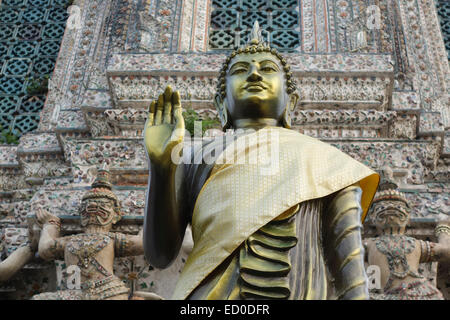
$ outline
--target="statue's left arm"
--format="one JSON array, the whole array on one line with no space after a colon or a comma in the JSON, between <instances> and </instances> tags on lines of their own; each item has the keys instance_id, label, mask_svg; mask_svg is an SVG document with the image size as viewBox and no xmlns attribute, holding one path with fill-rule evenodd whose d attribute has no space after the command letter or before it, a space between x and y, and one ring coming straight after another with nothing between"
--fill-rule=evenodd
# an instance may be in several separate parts
<instances>
[{"instance_id":1,"label":"statue's left arm","mask_svg":"<svg viewBox=\"0 0 450 320\"><path fill-rule=\"evenodd\" d=\"M435 230L435 234L438 240L438 243L431 242L427 241L419 240L421 248L421 253L420 262L429 262L436 261L444 263L450 263L450 219L448 220L442 221L436 226Z\"/></svg>"},{"instance_id":2,"label":"statue's left arm","mask_svg":"<svg viewBox=\"0 0 450 320\"><path fill-rule=\"evenodd\" d=\"M136 256L144 254L143 239L143 228L137 235L128 235L120 233L115 233L115 256L117 257Z\"/></svg>"},{"instance_id":3,"label":"statue's left arm","mask_svg":"<svg viewBox=\"0 0 450 320\"><path fill-rule=\"evenodd\" d=\"M324 247L330 271L334 279L336 294L337 298L342 300L369 299L368 284L367 278L364 266L364 248L362 243L361 234L362 227L361 220L362 209L361 206L361 199L362 191L357 183L344 189L330 196L324 214L323 228L324 234Z\"/></svg>"},{"instance_id":4,"label":"statue's left arm","mask_svg":"<svg viewBox=\"0 0 450 320\"><path fill-rule=\"evenodd\" d=\"M64 238L60 238L60 231L61 223L59 218L42 209L39 209L36 214L37 221L43 225L42 228L40 239L39 238L38 251L39 255L42 259L47 260L61 259L64 257L65 243L66 242Z\"/></svg>"}]
</instances>

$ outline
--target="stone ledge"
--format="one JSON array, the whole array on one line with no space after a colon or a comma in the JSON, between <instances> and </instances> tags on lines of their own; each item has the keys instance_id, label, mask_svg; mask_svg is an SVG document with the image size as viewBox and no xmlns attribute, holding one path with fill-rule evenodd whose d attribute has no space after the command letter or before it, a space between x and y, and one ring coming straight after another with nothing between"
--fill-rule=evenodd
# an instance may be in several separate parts
<instances>
[{"instance_id":1,"label":"stone ledge","mask_svg":"<svg viewBox=\"0 0 450 320\"><path fill-rule=\"evenodd\" d=\"M286 58L290 62L294 78L298 78L300 98L299 105L317 108L373 108L384 110L391 105L391 98L393 87L393 69L389 55L349 54L326 55L286 54ZM180 92L183 101L203 101L207 104L212 102L216 90L217 78L225 55L221 54L117 54L113 56L107 69L107 74L115 108L125 108L129 107L140 108L148 106L150 101L162 93L165 87L170 84Z\"/></svg>"},{"instance_id":2,"label":"stone ledge","mask_svg":"<svg viewBox=\"0 0 450 320\"><path fill-rule=\"evenodd\" d=\"M0 190L3 194L12 193L14 196L16 189L26 189L30 187L25 181L24 173L20 164L19 165L9 166L0 166ZM0 198L3 197L1 194Z\"/></svg>"},{"instance_id":3,"label":"stone ledge","mask_svg":"<svg viewBox=\"0 0 450 320\"><path fill-rule=\"evenodd\" d=\"M392 97L392 110L412 111L417 112L420 110L420 95L414 91L407 91L405 92L393 92Z\"/></svg>"},{"instance_id":4,"label":"stone ledge","mask_svg":"<svg viewBox=\"0 0 450 320\"><path fill-rule=\"evenodd\" d=\"M148 175L148 162L141 137L135 138L111 137L105 138L79 139L62 138L63 145L66 161L70 163L74 180L74 184L81 186L87 186L91 184L95 178L97 168L104 162L108 164L112 177L113 182L116 182L116 177L121 176L125 178L131 176L137 179L135 183L139 185L147 184Z\"/></svg>"},{"instance_id":5,"label":"stone ledge","mask_svg":"<svg viewBox=\"0 0 450 320\"><path fill-rule=\"evenodd\" d=\"M17 157L17 152L18 148L17 146L9 145L0 145L0 168L11 168L18 167L20 166Z\"/></svg>"},{"instance_id":6,"label":"stone ledge","mask_svg":"<svg viewBox=\"0 0 450 320\"><path fill-rule=\"evenodd\" d=\"M391 105L392 78L385 76L348 76L344 75L334 76L294 76L298 79L297 89L300 99L298 103L302 108L323 109L376 109L380 111L386 111ZM190 104L198 106L211 107L217 87L217 76L205 76L194 73L188 76L180 76L169 70L166 76L153 75L149 76L111 76L109 83L115 108L148 108L151 101L156 99L164 90L167 85L171 85L174 89L179 90L183 105Z\"/></svg>"},{"instance_id":7,"label":"stone ledge","mask_svg":"<svg viewBox=\"0 0 450 320\"><path fill-rule=\"evenodd\" d=\"M323 141L331 144L352 157L375 170L382 168L384 166L388 166L394 170L401 170L407 172L407 177L404 182L412 185L423 184L425 176L436 167L439 156L440 144L432 141L418 141L381 139L372 141L357 139L339 141L334 139L322 139Z\"/></svg>"},{"instance_id":8,"label":"stone ledge","mask_svg":"<svg viewBox=\"0 0 450 320\"><path fill-rule=\"evenodd\" d=\"M117 75L154 75L158 74L165 75L169 69L171 71L189 74L195 73L205 75L212 75L217 76L226 57L226 54L208 53L191 53L179 54L114 54L109 63L107 70L108 76ZM308 74L316 76L325 72L331 73L368 74L383 74L387 75L393 73L393 67L391 55L385 54L313 54L283 53L283 55L291 66L292 72L304 75Z\"/></svg>"},{"instance_id":9,"label":"stone ledge","mask_svg":"<svg viewBox=\"0 0 450 320\"><path fill-rule=\"evenodd\" d=\"M442 116L440 112L420 112L418 134L419 136L430 135L444 135L444 125L442 120Z\"/></svg>"},{"instance_id":10,"label":"stone ledge","mask_svg":"<svg viewBox=\"0 0 450 320\"><path fill-rule=\"evenodd\" d=\"M444 138L443 147L442 156L445 157L450 157L450 132L447 132L445 137Z\"/></svg>"},{"instance_id":11,"label":"stone ledge","mask_svg":"<svg viewBox=\"0 0 450 320\"><path fill-rule=\"evenodd\" d=\"M73 109L71 110L66 110L60 111L58 118L57 125L55 132L59 133L66 132L88 132L88 128L85 121L82 110L77 109Z\"/></svg>"},{"instance_id":12,"label":"stone ledge","mask_svg":"<svg viewBox=\"0 0 450 320\"><path fill-rule=\"evenodd\" d=\"M62 149L59 144L59 142L55 133L35 132L24 135L21 137L17 152L19 155L26 154L45 154L49 153L51 154L58 153L62 153Z\"/></svg>"},{"instance_id":13,"label":"stone ledge","mask_svg":"<svg viewBox=\"0 0 450 320\"><path fill-rule=\"evenodd\" d=\"M108 110L112 110L109 106L108 108L102 107L88 106L84 105L80 107L83 113L85 121L89 130L90 134L94 137L110 136L114 135L114 131L110 124L106 121L104 113Z\"/></svg>"}]
</instances>

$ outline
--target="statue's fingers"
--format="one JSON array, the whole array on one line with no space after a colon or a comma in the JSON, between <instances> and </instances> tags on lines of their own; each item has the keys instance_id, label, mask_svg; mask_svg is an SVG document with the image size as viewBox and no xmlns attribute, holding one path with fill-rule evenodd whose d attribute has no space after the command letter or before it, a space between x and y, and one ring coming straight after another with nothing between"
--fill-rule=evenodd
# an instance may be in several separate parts
<instances>
[{"instance_id":1,"label":"statue's fingers","mask_svg":"<svg viewBox=\"0 0 450 320\"><path fill-rule=\"evenodd\" d=\"M42 221L44 217L44 213L42 209L40 208L38 208L36 214L37 219L39 222L43 222Z\"/></svg>"},{"instance_id":2,"label":"statue's fingers","mask_svg":"<svg viewBox=\"0 0 450 320\"><path fill-rule=\"evenodd\" d=\"M171 86L167 86L164 93L164 104L163 119L163 123L165 123L170 124L171 122L172 102L172 90Z\"/></svg>"},{"instance_id":3,"label":"statue's fingers","mask_svg":"<svg viewBox=\"0 0 450 320\"><path fill-rule=\"evenodd\" d=\"M177 129L183 129L183 131L185 126L184 122L184 119L182 113L181 102L180 95L179 91L177 91L172 95L173 115L173 119L176 126L174 127Z\"/></svg>"},{"instance_id":4,"label":"statue's fingers","mask_svg":"<svg viewBox=\"0 0 450 320\"><path fill-rule=\"evenodd\" d=\"M152 126L154 122L154 119L156 107L156 101L152 101L149 108L148 119L147 124L150 126Z\"/></svg>"},{"instance_id":5,"label":"statue's fingers","mask_svg":"<svg viewBox=\"0 0 450 320\"><path fill-rule=\"evenodd\" d=\"M173 110L181 109L181 103L180 94L178 90L173 93L171 99L172 97L172 101Z\"/></svg>"},{"instance_id":6,"label":"statue's fingers","mask_svg":"<svg viewBox=\"0 0 450 320\"><path fill-rule=\"evenodd\" d=\"M164 106L164 97L162 93L158 98L157 105L156 113L155 118L154 125L158 125L161 124L163 108Z\"/></svg>"}]
</instances>

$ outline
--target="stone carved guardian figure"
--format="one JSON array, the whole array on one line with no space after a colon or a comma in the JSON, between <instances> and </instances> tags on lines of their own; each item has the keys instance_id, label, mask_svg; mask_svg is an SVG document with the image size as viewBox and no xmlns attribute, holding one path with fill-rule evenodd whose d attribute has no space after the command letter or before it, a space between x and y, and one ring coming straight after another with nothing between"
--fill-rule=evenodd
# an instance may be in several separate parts
<instances>
[{"instance_id":1,"label":"stone carved guardian figure","mask_svg":"<svg viewBox=\"0 0 450 320\"><path fill-rule=\"evenodd\" d=\"M79 268L81 275L81 288L40 294L33 296L33 300L129 300L129 289L113 272L114 257L134 256L143 254L142 231L137 235L128 235L116 232L111 232L112 225L116 223L121 219L122 215L118 198L111 190L111 184L109 180L109 172L104 169L100 169L91 189L83 196L80 209L81 225L83 229L83 233L69 236L61 237L60 232L61 223L59 218L40 208L36 215L38 222L42 224L42 229L38 247L39 256L45 260L52 260L59 259L64 260L67 266L75 265ZM149 293L140 293L144 298L159 299L156 295Z\"/></svg>"},{"instance_id":2,"label":"stone carved guardian figure","mask_svg":"<svg viewBox=\"0 0 450 320\"><path fill-rule=\"evenodd\" d=\"M403 194L397 190L397 186L387 171L378 192L374 199L372 209L372 217L379 235L375 238L366 239L364 243L366 250L369 265L376 265L380 267L382 294L372 293L372 299L387 300L439 300L443 299L441 292L430 282L418 273L420 263L436 261L450 262L450 221L440 223L435 230L440 243L435 243L416 239L405 235L405 229L409 221L410 213L410 208L407 200Z\"/></svg>"},{"instance_id":3,"label":"stone carved guardian figure","mask_svg":"<svg viewBox=\"0 0 450 320\"><path fill-rule=\"evenodd\" d=\"M364 269L361 224L378 184L378 174L338 150L318 140L290 130L290 114L299 99L286 59L262 40L259 27L256 22L248 44L231 53L220 72L218 91L215 100L224 130L233 127L234 134L206 140L183 152L184 163L175 163L171 157L185 140L184 124L179 93L168 87L151 106L144 132L144 140L150 163L150 177L144 224L144 249L146 258L154 267L165 268L177 257L187 225L191 223L194 245L175 288L173 299L368 299L367 277ZM247 161L253 154L257 154L256 162ZM267 149L278 150L269 157ZM326 275L329 268L331 276Z\"/></svg>"}]
</instances>

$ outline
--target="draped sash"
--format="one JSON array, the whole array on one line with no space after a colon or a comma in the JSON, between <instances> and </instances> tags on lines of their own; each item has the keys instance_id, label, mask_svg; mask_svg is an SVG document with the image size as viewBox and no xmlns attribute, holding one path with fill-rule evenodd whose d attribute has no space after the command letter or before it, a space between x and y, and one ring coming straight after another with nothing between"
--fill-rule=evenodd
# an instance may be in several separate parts
<instances>
[{"instance_id":1,"label":"draped sash","mask_svg":"<svg viewBox=\"0 0 450 320\"><path fill-rule=\"evenodd\" d=\"M176 286L172 299L185 299L213 271L253 234L267 224L298 204L308 200L322 198L353 184L359 182L363 192L361 203L364 219L378 185L379 177L375 172L333 147L318 140L287 129L277 127L264 129L241 137L229 145L217 160L209 177L203 186L196 200L192 218L192 228L194 243L193 249L187 260ZM257 154L257 163L229 163L226 159L248 159Z\"/></svg>"}]
</instances>

